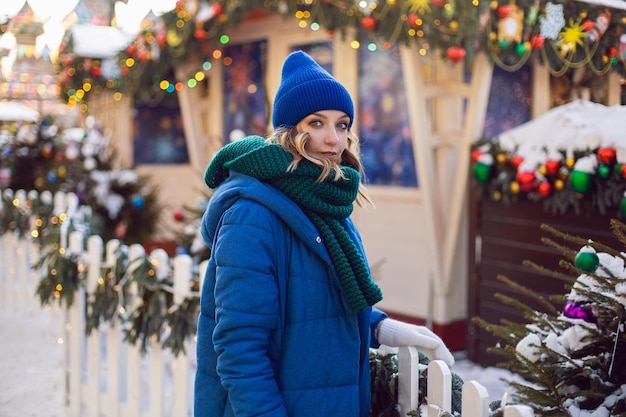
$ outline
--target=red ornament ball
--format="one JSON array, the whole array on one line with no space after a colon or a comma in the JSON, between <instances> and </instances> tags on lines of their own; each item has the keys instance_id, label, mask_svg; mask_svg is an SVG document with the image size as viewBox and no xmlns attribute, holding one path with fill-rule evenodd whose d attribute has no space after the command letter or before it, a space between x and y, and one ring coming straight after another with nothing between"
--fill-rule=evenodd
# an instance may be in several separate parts
<instances>
[{"instance_id":1,"label":"red ornament ball","mask_svg":"<svg viewBox=\"0 0 626 417\"><path fill-rule=\"evenodd\" d=\"M522 191L527 192L532 191L536 177L534 172L528 171L521 171L516 174L516 180L519 184Z\"/></svg>"},{"instance_id":2,"label":"red ornament ball","mask_svg":"<svg viewBox=\"0 0 626 417\"><path fill-rule=\"evenodd\" d=\"M598 149L597 154L597 155L599 162L605 165L610 165L615 162L616 158L616 151L614 148L610 147L605 147Z\"/></svg>"},{"instance_id":3,"label":"red ornament ball","mask_svg":"<svg viewBox=\"0 0 626 417\"><path fill-rule=\"evenodd\" d=\"M483 155L483 151L479 150L480 149L476 149L472 151L471 156L472 161L475 162Z\"/></svg>"},{"instance_id":4,"label":"red ornament ball","mask_svg":"<svg viewBox=\"0 0 626 417\"><path fill-rule=\"evenodd\" d=\"M507 4L506 4L499 6L497 10L498 16L501 19L503 19L509 16L511 12L511 6Z\"/></svg>"},{"instance_id":5,"label":"red ornament ball","mask_svg":"<svg viewBox=\"0 0 626 417\"><path fill-rule=\"evenodd\" d=\"M452 46L447 49L446 54L449 59L454 62L459 62L465 59L466 54L466 50L464 48L457 46Z\"/></svg>"},{"instance_id":6,"label":"red ornament ball","mask_svg":"<svg viewBox=\"0 0 626 417\"><path fill-rule=\"evenodd\" d=\"M213 11L215 16L217 16L221 15L223 11L223 7L222 4L217 3L213 5Z\"/></svg>"},{"instance_id":7,"label":"red ornament ball","mask_svg":"<svg viewBox=\"0 0 626 417\"><path fill-rule=\"evenodd\" d=\"M594 22L590 19L585 19L582 23L581 28L586 32L587 32L591 31L594 27L595 26Z\"/></svg>"},{"instance_id":8,"label":"red ornament ball","mask_svg":"<svg viewBox=\"0 0 626 417\"><path fill-rule=\"evenodd\" d=\"M544 46L545 42L545 38L544 37L540 35L536 35L531 38L531 46L535 49L540 49Z\"/></svg>"},{"instance_id":9,"label":"red ornament ball","mask_svg":"<svg viewBox=\"0 0 626 417\"><path fill-rule=\"evenodd\" d=\"M547 181L543 181L537 186L537 190L541 197L545 198L549 196L552 190L552 188L551 184Z\"/></svg>"},{"instance_id":10,"label":"red ornament ball","mask_svg":"<svg viewBox=\"0 0 626 417\"><path fill-rule=\"evenodd\" d=\"M561 165L561 161L557 160L547 160L545 164L547 174L550 175L554 176L558 174Z\"/></svg>"},{"instance_id":11,"label":"red ornament ball","mask_svg":"<svg viewBox=\"0 0 626 417\"><path fill-rule=\"evenodd\" d=\"M173 219L178 222L181 222L185 220L186 215L184 209L178 209L174 211L173 215Z\"/></svg>"},{"instance_id":12,"label":"red ornament ball","mask_svg":"<svg viewBox=\"0 0 626 417\"><path fill-rule=\"evenodd\" d=\"M516 170L521 164L524 160L523 156L515 155L511 157L511 163Z\"/></svg>"},{"instance_id":13,"label":"red ornament ball","mask_svg":"<svg viewBox=\"0 0 626 417\"><path fill-rule=\"evenodd\" d=\"M195 39L200 40L201 40L205 39L206 35L206 31L205 30L201 28L197 28L196 30L195 28L193 35Z\"/></svg>"},{"instance_id":14,"label":"red ornament ball","mask_svg":"<svg viewBox=\"0 0 626 417\"><path fill-rule=\"evenodd\" d=\"M373 17L369 16L364 16L361 22L361 23L363 27L366 31L373 31L376 27L376 21Z\"/></svg>"},{"instance_id":15,"label":"red ornament ball","mask_svg":"<svg viewBox=\"0 0 626 417\"><path fill-rule=\"evenodd\" d=\"M419 26L418 21L419 23L419 17L417 14L413 13L412 13L407 16L407 20L410 26L413 27L417 27Z\"/></svg>"}]
</instances>

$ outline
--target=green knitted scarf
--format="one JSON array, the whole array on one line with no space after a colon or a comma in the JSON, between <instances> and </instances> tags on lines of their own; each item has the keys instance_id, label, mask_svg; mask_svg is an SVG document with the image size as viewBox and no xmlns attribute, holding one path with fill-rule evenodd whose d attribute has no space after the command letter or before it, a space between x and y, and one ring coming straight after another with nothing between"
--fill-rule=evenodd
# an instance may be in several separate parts
<instances>
[{"instance_id":1,"label":"green knitted scarf","mask_svg":"<svg viewBox=\"0 0 626 417\"><path fill-rule=\"evenodd\" d=\"M319 231L332 260L349 303L354 311L359 312L381 300L382 296L380 288L373 282L368 268L362 255L342 225L340 220L348 218L353 210L353 205L358 193L360 178L359 171L342 165L341 169L347 179L335 181L331 177L321 182L316 181L321 172L321 168L303 159L294 171L287 172L287 168L294 158L280 145L266 143L262 137L253 136L229 144L217 153L206 170L204 179L209 188L215 188L227 178L229 169L255 178L272 185L283 192L299 206Z\"/></svg>"}]
</instances>

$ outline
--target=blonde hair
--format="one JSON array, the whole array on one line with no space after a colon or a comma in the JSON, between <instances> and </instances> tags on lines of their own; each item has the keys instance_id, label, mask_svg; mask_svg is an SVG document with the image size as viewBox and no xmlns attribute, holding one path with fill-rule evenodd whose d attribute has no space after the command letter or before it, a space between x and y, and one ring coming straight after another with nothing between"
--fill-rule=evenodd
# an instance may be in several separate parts
<instances>
[{"instance_id":1,"label":"blonde hair","mask_svg":"<svg viewBox=\"0 0 626 417\"><path fill-rule=\"evenodd\" d=\"M288 172L294 171L302 160L305 159L322 168L322 172L316 181L321 182L325 180L334 173L332 180L336 181L345 178L344 172L340 169L340 165L350 167L356 170L363 176L364 172L360 156L360 143L358 138L352 131L348 131L347 145L341 156L340 164L330 159L317 156L316 154L307 152L305 146L311 136L306 132L300 131L295 127L290 128L279 128L266 138L267 142L281 145L284 148L293 156L293 160L288 167ZM360 207L366 202L371 205L373 204L364 185L360 183L356 202Z\"/></svg>"}]
</instances>

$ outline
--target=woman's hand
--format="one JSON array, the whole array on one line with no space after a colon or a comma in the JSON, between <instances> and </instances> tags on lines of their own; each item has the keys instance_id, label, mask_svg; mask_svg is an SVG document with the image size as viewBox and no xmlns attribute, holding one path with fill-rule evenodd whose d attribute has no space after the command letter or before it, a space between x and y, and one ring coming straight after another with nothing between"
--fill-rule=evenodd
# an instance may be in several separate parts
<instances>
[{"instance_id":1,"label":"woman's hand","mask_svg":"<svg viewBox=\"0 0 626 417\"><path fill-rule=\"evenodd\" d=\"M455 361L453 356L440 337L424 326L415 325L388 318L381 321L377 330L377 339L379 343L392 347L409 346L414 346L432 360L443 360L448 366L452 366Z\"/></svg>"}]
</instances>

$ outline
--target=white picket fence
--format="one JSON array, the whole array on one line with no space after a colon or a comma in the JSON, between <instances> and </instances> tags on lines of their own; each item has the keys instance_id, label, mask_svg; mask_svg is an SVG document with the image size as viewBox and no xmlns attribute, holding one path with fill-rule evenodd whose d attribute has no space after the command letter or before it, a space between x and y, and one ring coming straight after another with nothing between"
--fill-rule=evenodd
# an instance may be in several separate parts
<instances>
[{"instance_id":1,"label":"white picket fence","mask_svg":"<svg viewBox=\"0 0 626 417\"><path fill-rule=\"evenodd\" d=\"M193 339L186 341L186 353L175 356L156 343L151 343L145 355L140 352L140 347L124 343L122 326L106 323L86 337L85 326L85 315L88 297L98 284L102 269L115 263L120 243L116 240L105 242L98 236L85 237L79 232L73 232L68 236L62 236L61 244L68 252L79 255L87 269L85 287L79 291L71 308L62 311L57 307L57 313L63 318L65 339L63 361L66 377L66 408L69 417L179 417L192 416L192 397L195 368L195 348ZM34 292L42 271L32 270L31 266L39 257L38 249L29 238L20 238L13 232L0 236L0 310L30 314L41 309ZM158 274L171 270L174 282L172 290L175 304L191 295L189 282L196 277L201 284L207 262L194 269L189 255L178 255L171 260L163 249L156 249L148 255ZM399 407L401 417L418 408L419 358L416 348L409 347L398 349L398 367ZM451 410L452 373L443 361L431 361L428 367L428 396L427 417L440 417ZM462 388L462 415L466 417L489 417L488 405L492 400L484 386L475 381L467 381ZM77 203L75 196L55 196L55 213L72 212ZM530 407L521 405L509 405L504 408L504 417L534 417ZM128 249L129 262L146 256L142 245L131 245ZM132 300L130 305L143 302L137 295L137 288L132 286L127 296ZM27 196L22 192L16 192L16 201Z\"/></svg>"}]
</instances>

